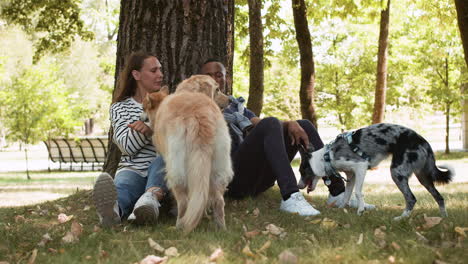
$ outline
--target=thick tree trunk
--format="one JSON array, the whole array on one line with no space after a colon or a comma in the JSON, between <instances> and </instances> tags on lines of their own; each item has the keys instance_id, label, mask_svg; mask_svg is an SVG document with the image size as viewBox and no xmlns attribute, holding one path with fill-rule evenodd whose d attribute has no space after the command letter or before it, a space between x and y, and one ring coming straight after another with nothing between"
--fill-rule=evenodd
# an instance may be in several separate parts
<instances>
[{"instance_id":1,"label":"thick tree trunk","mask_svg":"<svg viewBox=\"0 0 468 264\"><path fill-rule=\"evenodd\" d=\"M123 68L128 55L133 51L142 50L155 54L161 62L166 84L173 90L179 82L188 77L199 72L199 68L204 61L210 58L216 58L228 66L228 79L232 79L232 69L232 59L233 39L232 35L233 23L233 10L234 0L227 0L221 1L215 0L191 1L155 0L151 1L139 0L122 0L121 4L119 29L117 41L116 80L116 88L118 75ZM109 139L109 146L108 157L102 169L114 176L120 157L120 151ZM118 92L114 88L113 99ZM112 139L112 129L109 133L109 138Z\"/></svg>"},{"instance_id":2,"label":"thick tree trunk","mask_svg":"<svg viewBox=\"0 0 468 264\"><path fill-rule=\"evenodd\" d=\"M304 0L292 0L292 4L295 28L296 30L296 38L298 43L300 54L301 76L300 93L299 91L300 99L300 103L302 118L310 120L317 128L317 118L314 103L313 103L315 91L315 73L311 39L306 14L306 8Z\"/></svg>"},{"instance_id":3,"label":"thick tree trunk","mask_svg":"<svg viewBox=\"0 0 468 264\"><path fill-rule=\"evenodd\" d=\"M468 67L468 1L464 0L455 0L455 3L457 12L458 24L460 32L462 42L464 50L466 64L467 64Z\"/></svg>"},{"instance_id":4,"label":"thick tree trunk","mask_svg":"<svg viewBox=\"0 0 468 264\"><path fill-rule=\"evenodd\" d=\"M264 80L264 73L263 71L264 67L263 58L264 54L263 47L263 29L261 16L262 0L248 0L249 12L249 27L250 49L250 57L249 80L249 89L248 108L258 116L260 115L263 104Z\"/></svg>"},{"instance_id":5,"label":"thick tree trunk","mask_svg":"<svg viewBox=\"0 0 468 264\"><path fill-rule=\"evenodd\" d=\"M372 119L372 123L374 124L383 122L384 118L385 108L386 91L387 87L387 68L388 46L390 10L390 0L388 0L386 9L381 11L380 33L379 36L378 60L377 67L377 77L375 93L374 109Z\"/></svg>"}]
</instances>

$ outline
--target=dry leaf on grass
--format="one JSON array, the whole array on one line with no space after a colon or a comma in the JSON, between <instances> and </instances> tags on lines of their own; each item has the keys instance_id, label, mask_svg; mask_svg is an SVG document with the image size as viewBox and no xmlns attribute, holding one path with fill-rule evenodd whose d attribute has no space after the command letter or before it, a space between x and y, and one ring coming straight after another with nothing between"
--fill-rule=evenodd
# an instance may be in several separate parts
<instances>
[{"instance_id":1,"label":"dry leaf on grass","mask_svg":"<svg viewBox=\"0 0 468 264\"><path fill-rule=\"evenodd\" d=\"M22 215L17 215L13 218L15 219L15 223L20 223L25 222L25 217Z\"/></svg>"},{"instance_id":2,"label":"dry leaf on grass","mask_svg":"<svg viewBox=\"0 0 468 264\"><path fill-rule=\"evenodd\" d=\"M425 242L425 243L429 242L429 240L423 236L423 235L416 231L415 233L419 241Z\"/></svg>"},{"instance_id":3,"label":"dry leaf on grass","mask_svg":"<svg viewBox=\"0 0 468 264\"><path fill-rule=\"evenodd\" d=\"M148 242L150 246L150 247L159 252L163 253L165 249L151 238L148 238Z\"/></svg>"},{"instance_id":4,"label":"dry leaf on grass","mask_svg":"<svg viewBox=\"0 0 468 264\"><path fill-rule=\"evenodd\" d=\"M162 258L158 256L150 255L149 255L144 258L144 259L139 262L139 264L160 264L165 262L168 258L167 256Z\"/></svg>"},{"instance_id":5,"label":"dry leaf on grass","mask_svg":"<svg viewBox=\"0 0 468 264\"><path fill-rule=\"evenodd\" d=\"M466 235L465 231L468 231L468 227L458 227L458 226L454 228L454 231L458 234L463 237L466 237Z\"/></svg>"},{"instance_id":6,"label":"dry leaf on grass","mask_svg":"<svg viewBox=\"0 0 468 264\"><path fill-rule=\"evenodd\" d=\"M424 218L425 222L422 227L424 229L428 229L433 227L434 226L439 224L442 220L442 218L440 217L427 217L425 213L424 215Z\"/></svg>"},{"instance_id":7,"label":"dry leaf on grass","mask_svg":"<svg viewBox=\"0 0 468 264\"><path fill-rule=\"evenodd\" d=\"M251 250L249 246L250 245L246 245L242 250L242 253L246 256L254 258L256 257L254 253Z\"/></svg>"},{"instance_id":8,"label":"dry leaf on grass","mask_svg":"<svg viewBox=\"0 0 468 264\"><path fill-rule=\"evenodd\" d=\"M71 228L71 233L78 238L82 233L83 232L83 228L81 224L75 221L73 223L72 221Z\"/></svg>"},{"instance_id":9,"label":"dry leaf on grass","mask_svg":"<svg viewBox=\"0 0 468 264\"><path fill-rule=\"evenodd\" d=\"M316 219L311 221L310 222L310 223L314 224L318 224L323 220L321 219Z\"/></svg>"},{"instance_id":10,"label":"dry leaf on grass","mask_svg":"<svg viewBox=\"0 0 468 264\"><path fill-rule=\"evenodd\" d=\"M395 242L392 242L391 245L394 249L398 251L399 250L402 248Z\"/></svg>"},{"instance_id":11,"label":"dry leaf on grass","mask_svg":"<svg viewBox=\"0 0 468 264\"><path fill-rule=\"evenodd\" d=\"M357 242L357 246L358 245L362 244L363 240L363 233L360 233L359 238Z\"/></svg>"},{"instance_id":12,"label":"dry leaf on grass","mask_svg":"<svg viewBox=\"0 0 468 264\"><path fill-rule=\"evenodd\" d=\"M209 260L211 262L217 262L217 261L222 259L224 255L224 253L222 249L220 248L218 248L210 255Z\"/></svg>"},{"instance_id":13,"label":"dry leaf on grass","mask_svg":"<svg viewBox=\"0 0 468 264\"><path fill-rule=\"evenodd\" d=\"M269 248L271 245L271 241L269 240L265 242L260 249L257 250L257 253L262 252Z\"/></svg>"},{"instance_id":14,"label":"dry leaf on grass","mask_svg":"<svg viewBox=\"0 0 468 264\"><path fill-rule=\"evenodd\" d=\"M385 239L386 234L385 233L381 228L376 228L374 231L374 236L378 239Z\"/></svg>"},{"instance_id":15,"label":"dry leaf on grass","mask_svg":"<svg viewBox=\"0 0 468 264\"><path fill-rule=\"evenodd\" d=\"M67 222L73 218L73 215L67 216L66 214L62 213L60 213L57 218L58 222L61 224L65 223L66 222Z\"/></svg>"},{"instance_id":16,"label":"dry leaf on grass","mask_svg":"<svg viewBox=\"0 0 468 264\"><path fill-rule=\"evenodd\" d=\"M282 264L294 264L298 263L298 257L291 252L292 251L285 249L287 250L285 250L279 254L278 258L279 260L278 262Z\"/></svg>"},{"instance_id":17,"label":"dry leaf on grass","mask_svg":"<svg viewBox=\"0 0 468 264\"><path fill-rule=\"evenodd\" d=\"M0 264L11 264L8 262L4 261L0 261Z\"/></svg>"},{"instance_id":18,"label":"dry leaf on grass","mask_svg":"<svg viewBox=\"0 0 468 264\"><path fill-rule=\"evenodd\" d=\"M395 263L396 260L394 256L389 256L388 259L389 263Z\"/></svg>"},{"instance_id":19,"label":"dry leaf on grass","mask_svg":"<svg viewBox=\"0 0 468 264\"><path fill-rule=\"evenodd\" d=\"M266 227L266 231L269 231L267 232L273 235L279 236L280 235L284 232L284 229L273 224L268 224Z\"/></svg>"},{"instance_id":20,"label":"dry leaf on grass","mask_svg":"<svg viewBox=\"0 0 468 264\"><path fill-rule=\"evenodd\" d=\"M179 256L179 254L177 248L173 247L169 247L171 248L167 248L164 252L165 256L171 257L175 257Z\"/></svg>"},{"instance_id":21,"label":"dry leaf on grass","mask_svg":"<svg viewBox=\"0 0 468 264\"><path fill-rule=\"evenodd\" d=\"M50 241L52 241L52 239L48 233L47 233L42 236L42 240L38 243L38 246L43 247Z\"/></svg>"},{"instance_id":22,"label":"dry leaf on grass","mask_svg":"<svg viewBox=\"0 0 468 264\"><path fill-rule=\"evenodd\" d=\"M244 236L249 239L254 237L260 234L261 232L258 230L251 230L253 231L246 232L245 231Z\"/></svg>"},{"instance_id":23,"label":"dry leaf on grass","mask_svg":"<svg viewBox=\"0 0 468 264\"><path fill-rule=\"evenodd\" d=\"M91 207L88 205L86 205L83 209L83 211L87 211L90 210Z\"/></svg>"},{"instance_id":24,"label":"dry leaf on grass","mask_svg":"<svg viewBox=\"0 0 468 264\"><path fill-rule=\"evenodd\" d=\"M37 256L37 249L34 249L32 252L30 257L28 261L28 264L34 264Z\"/></svg>"},{"instance_id":25,"label":"dry leaf on grass","mask_svg":"<svg viewBox=\"0 0 468 264\"><path fill-rule=\"evenodd\" d=\"M258 217L260 213L260 210L257 208L255 208L252 213L254 217Z\"/></svg>"},{"instance_id":26,"label":"dry leaf on grass","mask_svg":"<svg viewBox=\"0 0 468 264\"><path fill-rule=\"evenodd\" d=\"M78 239L78 238L71 233L72 232L67 232L65 236L62 238L62 242L67 243L73 243L79 240Z\"/></svg>"},{"instance_id":27,"label":"dry leaf on grass","mask_svg":"<svg viewBox=\"0 0 468 264\"><path fill-rule=\"evenodd\" d=\"M328 218L324 218L321 223L321 227L325 228L326 229L333 229L337 227L339 225L333 220Z\"/></svg>"}]
</instances>

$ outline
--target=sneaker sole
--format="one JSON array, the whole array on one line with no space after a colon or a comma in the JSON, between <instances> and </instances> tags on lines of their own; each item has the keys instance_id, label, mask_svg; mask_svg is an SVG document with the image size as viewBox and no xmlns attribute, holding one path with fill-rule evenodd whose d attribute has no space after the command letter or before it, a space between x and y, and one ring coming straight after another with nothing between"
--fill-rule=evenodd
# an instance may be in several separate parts
<instances>
[{"instance_id":1,"label":"sneaker sole","mask_svg":"<svg viewBox=\"0 0 468 264\"><path fill-rule=\"evenodd\" d=\"M98 212L102 217L101 225L105 227L109 227L120 223L120 218L115 214L114 209L114 205L117 199L117 194L113 179L110 175L106 173L102 173L97 179L94 186L93 193L93 197L96 208Z\"/></svg>"},{"instance_id":2,"label":"sneaker sole","mask_svg":"<svg viewBox=\"0 0 468 264\"><path fill-rule=\"evenodd\" d=\"M153 224L157 222L158 215L152 206L144 205L141 206L137 208L135 208L133 212L136 218L133 222L134 223L138 225Z\"/></svg>"}]
</instances>

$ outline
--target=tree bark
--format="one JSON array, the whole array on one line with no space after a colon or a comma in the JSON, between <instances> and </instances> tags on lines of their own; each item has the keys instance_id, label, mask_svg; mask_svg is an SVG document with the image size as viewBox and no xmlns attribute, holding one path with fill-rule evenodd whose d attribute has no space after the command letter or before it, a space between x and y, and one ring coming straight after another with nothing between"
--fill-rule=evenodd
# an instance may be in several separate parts
<instances>
[{"instance_id":1,"label":"tree bark","mask_svg":"<svg viewBox=\"0 0 468 264\"><path fill-rule=\"evenodd\" d=\"M458 24L459 28L465 56L465 61L468 67L468 1L464 0L455 0L455 3L457 12Z\"/></svg>"},{"instance_id":2,"label":"tree bark","mask_svg":"<svg viewBox=\"0 0 468 264\"><path fill-rule=\"evenodd\" d=\"M156 55L161 63L164 76L164 81L172 91L179 82L199 72L201 64L209 58L215 58L227 65L228 69L228 79L232 79L232 70L229 69L232 65L233 41L233 18L234 0L207 0L197 1L183 0L179 1L167 0L121 0L121 4L117 42L117 51L115 83L116 88L119 74L125 64L128 55L133 51L142 50L150 52ZM111 129L109 133L109 142L108 157L102 169L114 176L121 154L112 140L113 134ZM114 99L118 92L115 88L113 94Z\"/></svg>"},{"instance_id":3,"label":"tree bark","mask_svg":"<svg viewBox=\"0 0 468 264\"><path fill-rule=\"evenodd\" d=\"M264 67L263 58L264 54L263 45L263 29L261 16L262 0L248 0L249 14L249 27L250 49L250 57L249 80L249 89L248 108L258 116L260 115L263 105L264 79Z\"/></svg>"},{"instance_id":4,"label":"tree bark","mask_svg":"<svg viewBox=\"0 0 468 264\"><path fill-rule=\"evenodd\" d=\"M310 120L317 128L317 115L313 101L315 92L315 71L311 39L306 14L306 8L304 0L292 0L292 4L295 28L296 30L296 38L298 43L300 55L301 75L301 81L299 94L300 98L300 105L302 118Z\"/></svg>"},{"instance_id":5,"label":"tree bark","mask_svg":"<svg viewBox=\"0 0 468 264\"><path fill-rule=\"evenodd\" d=\"M387 69L388 47L389 28L390 10L390 0L388 0L386 9L381 11L380 33L379 36L378 59L377 68L377 77L375 93L374 109L372 119L372 123L374 124L383 122L384 118L385 108L386 91L387 87Z\"/></svg>"}]
</instances>

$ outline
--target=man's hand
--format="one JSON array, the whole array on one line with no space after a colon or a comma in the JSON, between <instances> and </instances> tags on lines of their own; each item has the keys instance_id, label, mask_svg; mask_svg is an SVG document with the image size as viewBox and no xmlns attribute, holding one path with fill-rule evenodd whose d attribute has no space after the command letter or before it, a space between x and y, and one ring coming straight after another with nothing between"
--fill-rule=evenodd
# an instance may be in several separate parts
<instances>
[{"instance_id":1,"label":"man's hand","mask_svg":"<svg viewBox=\"0 0 468 264\"><path fill-rule=\"evenodd\" d=\"M134 130L143 134L147 137L151 137L153 133L152 129L146 125L146 124L142 121L139 120L131 124L128 124L128 128L129 127Z\"/></svg>"},{"instance_id":2,"label":"man's hand","mask_svg":"<svg viewBox=\"0 0 468 264\"><path fill-rule=\"evenodd\" d=\"M309 144L309 139L307 134L301 126L295 121L288 121L284 123L287 127L288 134L291 140L292 145L300 144L302 143L306 148Z\"/></svg>"}]
</instances>

